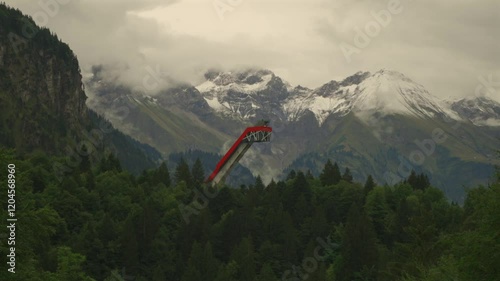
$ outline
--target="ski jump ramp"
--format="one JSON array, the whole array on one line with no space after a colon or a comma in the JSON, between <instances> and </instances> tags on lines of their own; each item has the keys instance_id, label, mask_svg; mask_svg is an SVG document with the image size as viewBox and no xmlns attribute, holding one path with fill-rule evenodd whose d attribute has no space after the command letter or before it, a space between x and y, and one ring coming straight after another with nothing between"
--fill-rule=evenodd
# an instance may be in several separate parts
<instances>
[{"instance_id":1,"label":"ski jump ramp","mask_svg":"<svg viewBox=\"0 0 500 281\"><path fill-rule=\"evenodd\" d=\"M256 142L269 142L272 132L272 128L268 126L269 121L261 121L255 126L251 127L247 127L244 131L231 147L221 159L212 173L205 181L205 183L215 186L219 185L219 183L224 183L225 179L250 147Z\"/></svg>"}]
</instances>

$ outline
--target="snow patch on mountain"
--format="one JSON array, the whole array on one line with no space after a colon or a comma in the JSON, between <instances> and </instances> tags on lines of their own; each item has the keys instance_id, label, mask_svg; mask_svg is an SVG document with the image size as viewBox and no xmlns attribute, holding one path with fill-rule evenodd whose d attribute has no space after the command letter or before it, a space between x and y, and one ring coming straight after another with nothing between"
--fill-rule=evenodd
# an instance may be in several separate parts
<instances>
[{"instance_id":1,"label":"snow patch on mountain","mask_svg":"<svg viewBox=\"0 0 500 281\"><path fill-rule=\"evenodd\" d=\"M270 71L266 70L248 70L241 72L237 71L223 72L212 71L206 74L207 81L204 82L196 87L210 107L222 115L231 116L243 119L248 119L256 116L256 111L263 106L262 97L258 96L261 92L270 89L274 79L278 78Z\"/></svg>"},{"instance_id":2,"label":"snow patch on mountain","mask_svg":"<svg viewBox=\"0 0 500 281\"><path fill-rule=\"evenodd\" d=\"M218 100L217 97L213 96L211 98L207 97L204 97L205 101L207 102L210 107L217 111L221 111L229 107L229 104L226 103L226 105L221 104Z\"/></svg>"},{"instance_id":3,"label":"snow patch on mountain","mask_svg":"<svg viewBox=\"0 0 500 281\"><path fill-rule=\"evenodd\" d=\"M363 119L370 118L375 112L382 115L393 114L399 114L410 115L423 118L432 118L438 115L445 115L454 119L459 119L458 115L447 107L443 101L427 92L423 86L414 82L399 72L384 70L371 74L364 72L359 72L341 82L332 81L306 95L291 96L284 105L285 110L289 115L289 120L294 120L308 109L314 114L320 125L332 114L341 117L353 112Z\"/></svg>"},{"instance_id":4,"label":"snow patch on mountain","mask_svg":"<svg viewBox=\"0 0 500 281\"><path fill-rule=\"evenodd\" d=\"M353 90L356 86L349 86L328 95L321 95L318 90L310 91L307 95L297 96L290 96L284 104L284 109L288 116L288 121L293 121L298 119L307 111L312 112L318 121L320 125L324 122L327 117L334 113L338 114L339 116L343 116L347 114L352 110L353 100L349 98L349 91Z\"/></svg>"},{"instance_id":5,"label":"snow patch on mountain","mask_svg":"<svg viewBox=\"0 0 500 281\"><path fill-rule=\"evenodd\" d=\"M459 117L446 107L444 102L431 94L421 85L414 82L404 75L398 72L386 70L382 70L375 73L363 81L355 90L355 94L354 112L378 112L384 114L399 114L412 115L418 117L426 117L433 118L439 115L445 115L456 119Z\"/></svg>"},{"instance_id":6,"label":"snow patch on mountain","mask_svg":"<svg viewBox=\"0 0 500 281\"><path fill-rule=\"evenodd\" d=\"M500 103L488 97L480 96L482 97L469 97L465 98L455 101L450 101L448 102L451 109L453 110L464 119L469 121L478 126L500 126Z\"/></svg>"},{"instance_id":7,"label":"snow patch on mountain","mask_svg":"<svg viewBox=\"0 0 500 281\"><path fill-rule=\"evenodd\" d=\"M294 87L267 70L254 70L226 72L219 72L213 71L204 75L208 80L196 87L210 107L218 113L244 119L259 117L274 116L277 111L289 121L296 121L309 112L313 114L321 126L329 116L342 117L352 112L362 119L372 118L374 114L381 116L395 114L414 116L418 118L427 118L446 117L458 120L464 119L451 105L431 94L421 85L413 81L402 73L385 69L374 73L364 72L359 72L340 81L331 81L315 89L310 89L299 86ZM487 121L483 118L484 123L495 124L496 119Z\"/></svg>"}]
</instances>

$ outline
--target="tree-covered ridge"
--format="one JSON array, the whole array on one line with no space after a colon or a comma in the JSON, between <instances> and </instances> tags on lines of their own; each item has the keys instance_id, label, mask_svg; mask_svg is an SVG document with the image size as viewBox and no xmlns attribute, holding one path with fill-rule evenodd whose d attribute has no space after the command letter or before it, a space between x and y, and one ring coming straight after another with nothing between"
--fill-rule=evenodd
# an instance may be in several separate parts
<instances>
[{"instance_id":1,"label":"tree-covered ridge","mask_svg":"<svg viewBox=\"0 0 500 281\"><path fill-rule=\"evenodd\" d=\"M80 71L76 57L67 44L62 42L46 28L38 27L30 17L24 15L18 10L0 4L0 144L9 147L14 147L20 151L31 151L35 149L44 149L54 153L63 151L66 144L76 142L82 138L82 133L91 123L85 103L86 99L82 84Z\"/></svg>"},{"instance_id":2,"label":"tree-covered ridge","mask_svg":"<svg viewBox=\"0 0 500 281\"><path fill-rule=\"evenodd\" d=\"M203 168L207 172L212 170L220 160L222 156L219 154L202 151L195 149L191 149L180 153L173 153L169 154L168 158L169 168L174 169L179 162L183 159L191 166L195 164L196 160L200 160ZM228 185L237 187L243 184L251 184L256 180L249 168L246 167L238 163L234 168L225 181Z\"/></svg>"},{"instance_id":3,"label":"tree-covered ridge","mask_svg":"<svg viewBox=\"0 0 500 281\"><path fill-rule=\"evenodd\" d=\"M1 150L1 166L13 162L16 166L18 213L17 277L22 280L119 280L116 276L131 276L138 280L347 280L499 280L498 268L500 240L497 227L500 221L500 178L489 186L470 189L464 207L448 202L441 191L420 181L408 180L394 186L379 186L369 177L364 184L349 182L349 174L335 164L327 163L320 179L301 171L292 171L286 180L264 185L258 176L254 184L237 189L222 187L215 196L206 197L208 203L198 199L198 213L190 215L188 224L183 218L180 207L192 204L195 194L205 193L201 183L205 175L199 160L191 166L181 160L173 171L165 164L136 177L122 170L118 160L112 155L93 165L86 160L60 183L51 171L51 162L59 160L39 152L23 156L11 150ZM2 168L1 185L6 186L5 172ZM5 270L0 275L3 280L11 276ZM2 240L2 253L8 245ZM3 209L1 217L7 216ZM422 174L414 177L425 178Z\"/></svg>"},{"instance_id":4,"label":"tree-covered ridge","mask_svg":"<svg viewBox=\"0 0 500 281\"><path fill-rule=\"evenodd\" d=\"M74 169L80 160L84 144L86 150L91 156L90 162L98 162L107 149L113 151L128 170L138 174L145 168L156 167L161 156L156 150L149 146L143 145L114 129L110 123L86 107L86 98L77 59L70 48L46 28L38 27L31 17L22 14L19 10L10 8L0 2L0 147L14 148L20 153L30 153L36 150L43 150L52 155L65 155L67 158L55 163L54 173L63 174Z\"/></svg>"},{"instance_id":5,"label":"tree-covered ridge","mask_svg":"<svg viewBox=\"0 0 500 281\"><path fill-rule=\"evenodd\" d=\"M76 56L67 44L62 41L53 33L47 28L38 26L30 16L23 14L20 10L8 7L5 3L0 2L0 40L9 40L18 53L23 54L26 49L43 49L46 54L56 56L64 60L71 71L79 72L79 64ZM24 44L28 44L28 46L20 46ZM27 40L23 42L22 40Z\"/></svg>"}]
</instances>

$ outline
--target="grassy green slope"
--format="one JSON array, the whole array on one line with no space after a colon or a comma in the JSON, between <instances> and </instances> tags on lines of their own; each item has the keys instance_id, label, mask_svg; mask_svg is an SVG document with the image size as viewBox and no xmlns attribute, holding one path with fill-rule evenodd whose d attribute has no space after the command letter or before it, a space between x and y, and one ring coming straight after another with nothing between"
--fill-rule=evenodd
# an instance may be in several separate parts
<instances>
[{"instance_id":1,"label":"grassy green slope","mask_svg":"<svg viewBox=\"0 0 500 281\"><path fill-rule=\"evenodd\" d=\"M427 173L435 185L444 189L448 196L457 201L461 201L464 194L464 187L487 182L493 171L493 165L500 164L498 160L494 158L494 150L500 146L500 141L469 124L419 119L403 116L382 117L368 122L360 120L354 114L350 114L340 121L331 120L324 125L326 130L332 132L328 137L318 143L315 148L299 157L291 164L290 168L310 169L317 173L321 170L325 160L330 159L339 163L342 169L349 166L357 180L363 181L369 173L373 175L379 183L384 183L402 179L407 177L409 169ZM426 151L415 143L432 139L435 130L441 130L445 132L447 137L445 141L439 144L435 143L433 151ZM418 154L424 156L422 164L408 161L411 157Z\"/></svg>"},{"instance_id":2,"label":"grassy green slope","mask_svg":"<svg viewBox=\"0 0 500 281\"><path fill-rule=\"evenodd\" d=\"M233 138L208 126L194 114L172 107L167 109L153 103L137 103L137 107L128 119L138 130L133 134L141 141L152 145L164 154L185 151L191 149L196 149L205 151L218 153L223 143Z\"/></svg>"}]
</instances>

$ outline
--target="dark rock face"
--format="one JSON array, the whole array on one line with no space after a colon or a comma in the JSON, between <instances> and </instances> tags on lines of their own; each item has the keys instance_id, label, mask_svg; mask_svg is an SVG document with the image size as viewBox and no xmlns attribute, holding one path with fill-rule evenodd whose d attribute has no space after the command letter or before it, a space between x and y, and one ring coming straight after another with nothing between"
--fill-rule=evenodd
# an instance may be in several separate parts
<instances>
[{"instance_id":1,"label":"dark rock face","mask_svg":"<svg viewBox=\"0 0 500 281\"><path fill-rule=\"evenodd\" d=\"M167 90L159 93L156 97L158 98L160 104L164 106L170 106L174 105L186 110L197 113L202 115L207 113L210 109L210 108L199 92L195 87L188 85L181 85Z\"/></svg>"},{"instance_id":2,"label":"dark rock face","mask_svg":"<svg viewBox=\"0 0 500 281\"><path fill-rule=\"evenodd\" d=\"M2 141L23 150L30 150L34 148L42 148L54 151L61 148L58 140L62 138L73 138L90 122L85 104L86 99L77 60L73 53L66 44L61 42L46 29L40 29L29 19L14 21L8 19L12 17L22 19L22 13L9 8L6 13L2 14L0 34L0 90L2 114L7 123L2 131L9 134L2 134ZM27 37L22 34L26 24L36 28L36 32L32 37Z\"/></svg>"},{"instance_id":3,"label":"dark rock face","mask_svg":"<svg viewBox=\"0 0 500 281\"><path fill-rule=\"evenodd\" d=\"M84 143L87 151L91 150L91 158L95 161L112 151L120 160L124 168L136 173L156 165L161 155L151 147L141 144L116 130L108 122L86 107L87 96L84 91L79 65L76 57L70 48L47 29L36 26L32 19L25 16L19 11L0 4L0 147L14 148L21 152L31 152L35 150L42 150L52 155L73 156L74 160L72 164L78 165L77 160ZM32 32L25 34L28 29Z\"/></svg>"},{"instance_id":4,"label":"dark rock face","mask_svg":"<svg viewBox=\"0 0 500 281\"><path fill-rule=\"evenodd\" d=\"M262 78L258 76L254 75L250 76L249 76L243 81L246 83L250 85L252 85L256 83L262 82Z\"/></svg>"},{"instance_id":5,"label":"dark rock face","mask_svg":"<svg viewBox=\"0 0 500 281\"><path fill-rule=\"evenodd\" d=\"M371 74L368 72L359 72L355 74L344 79L340 84L340 86L358 85L359 84Z\"/></svg>"},{"instance_id":6,"label":"dark rock face","mask_svg":"<svg viewBox=\"0 0 500 281\"><path fill-rule=\"evenodd\" d=\"M320 95L324 97L328 96L332 93L336 92L339 88L339 86L340 84L336 81L333 80L325 84L315 91L318 95Z\"/></svg>"}]
</instances>

